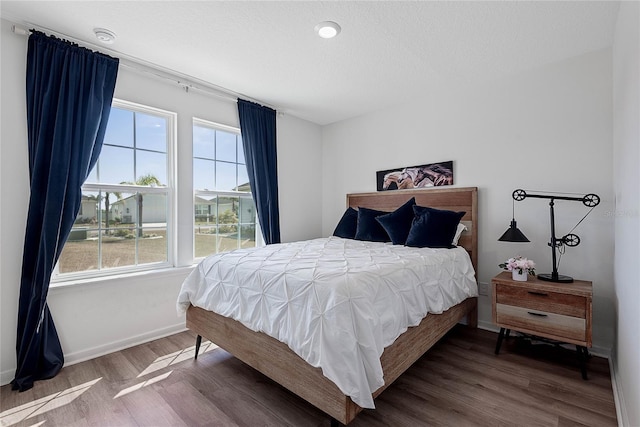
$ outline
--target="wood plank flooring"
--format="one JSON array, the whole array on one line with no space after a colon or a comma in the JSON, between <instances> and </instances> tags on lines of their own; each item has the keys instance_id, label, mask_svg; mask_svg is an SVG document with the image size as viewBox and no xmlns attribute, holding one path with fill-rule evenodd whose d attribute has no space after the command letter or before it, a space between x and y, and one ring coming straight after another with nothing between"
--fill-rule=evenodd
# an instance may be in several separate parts
<instances>
[{"instance_id":1,"label":"wood plank flooring","mask_svg":"<svg viewBox=\"0 0 640 427\"><path fill-rule=\"evenodd\" d=\"M188 331L179 334L64 368L55 379L37 382L33 389L18 394L5 385L0 390L0 426L329 426L329 417L217 347L204 341L198 360L193 360L195 337ZM348 426L596 426L600 427L617 425L609 367L606 359L591 357L588 362L589 381L582 381L574 352L550 346L512 339L504 343L500 355L493 355L497 334L479 329L473 330L460 325L455 328L382 394L376 400L376 410L365 410Z\"/></svg>"}]
</instances>

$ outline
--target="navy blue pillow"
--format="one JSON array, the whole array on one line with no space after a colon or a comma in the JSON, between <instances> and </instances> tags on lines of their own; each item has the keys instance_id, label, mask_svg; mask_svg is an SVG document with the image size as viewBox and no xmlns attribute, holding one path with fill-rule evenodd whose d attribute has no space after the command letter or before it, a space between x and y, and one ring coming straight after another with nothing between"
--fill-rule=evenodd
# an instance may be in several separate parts
<instances>
[{"instance_id":1,"label":"navy blue pillow","mask_svg":"<svg viewBox=\"0 0 640 427\"><path fill-rule=\"evenodd\" d=\"M360 207L358 209L358 217L357 228L355 238L357 240L381 242L389 242L390 240L389 236L382 226L375 218L388 212L381 211Z\"/></svg>"},{"instance_id":2,"label":"navy blue pillow","mask_svg":"<svg viewBox=\"0 0 640 427\"><path fill-rule=\"evenodd\" d=\"M419 247L444 248L453 248L452 241L456 231L457 225L466 212L457 212L418 206L413 206L415 216L406 241L406 246Z\"/></svg>"},{"instance_id":3,"label":"navy blue pillow","mask_svg":"<svg viewBox=\"0 0 640 427\"><path fill-rule=\"evenodd\" d=\"M334 236L350 239L354 239L356 234L357 225L358 217L358 211L351 207L347 208L342 217L338 223L333 233Z\"/></svg>"},{"instance_id":4,"label":"navy blue pillow","mask_svg":"<svg viewBox=\"0 0 640 427\"><path fill-rule=\"evenodd\" d=\"M376 217L376 219L382 226L387 233L394 245L404 245L406 241L413 222L414 216L413 206L415 205L415 198L412 198L394 211L390 213Z\"/></svg>"}]
</instances>

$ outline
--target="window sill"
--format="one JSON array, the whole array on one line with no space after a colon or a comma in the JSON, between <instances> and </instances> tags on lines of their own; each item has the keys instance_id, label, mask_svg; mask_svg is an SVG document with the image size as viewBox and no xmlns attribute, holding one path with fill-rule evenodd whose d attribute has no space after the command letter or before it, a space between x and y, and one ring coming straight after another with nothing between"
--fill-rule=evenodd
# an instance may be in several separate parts
<instances>
[{"instance_id":1,"label":"window sill","mask_svg":"<svg viewBox=\"0 0 640 427\"><path fill-rule=\"evenodd\" d=\"M104 276L85 278L80 278L68 280L54 281L50 282L50 291L62 291L77 288L83 286L104 285L108 285L116 281L121 281L125 279L137 278L152 279L156 277L187 276L198 264L194 264L189 266L171 267L123 273Z\"/></svg>"}]
</instances>

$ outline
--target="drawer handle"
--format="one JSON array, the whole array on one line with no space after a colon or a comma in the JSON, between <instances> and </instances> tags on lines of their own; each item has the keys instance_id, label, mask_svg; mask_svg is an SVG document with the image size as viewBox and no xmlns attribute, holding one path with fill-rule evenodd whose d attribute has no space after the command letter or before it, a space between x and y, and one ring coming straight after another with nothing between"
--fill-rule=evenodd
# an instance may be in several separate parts
<instances>
[{"instance_id":1,"label":"drawer handle","mask_svg":"<svg viewBox=\"0 0 640 427\"><path fill-rule=\"evenodd\" d=\"M547 317L547 314L538 313L534 312L530 312L529 310L528 314L539 317Z\"/></svg>"},{"instance_id":2,"label":"drawer handle","mask_svg":"<svg viewBox=\"0 0 640 427\"><path fill-rule=\"evenodd\" d=\"M543 292L529 291L528 292L528 293L533 295L540 296L548 296L548 294Z\"/></svg>"}]
</instances>

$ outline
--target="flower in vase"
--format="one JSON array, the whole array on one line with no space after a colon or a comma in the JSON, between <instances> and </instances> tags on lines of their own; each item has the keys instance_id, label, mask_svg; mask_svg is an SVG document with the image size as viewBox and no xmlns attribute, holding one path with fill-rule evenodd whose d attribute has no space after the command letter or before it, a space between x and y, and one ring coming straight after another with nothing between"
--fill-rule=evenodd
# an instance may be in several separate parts
<instances>
[{"instance_id":1,"label":"flower in vase","mask_svg":"<svg viewBox=\"0 0 640 427\"><path fill-rule=\"evenodd\" d=\"M526 271L529 274L535 276L535 264L533 261L521 256L515 256L517 257L509 258L506 262L499 264L499 267L505 270L512 271L517 271L517 273L522 274Z\"/></svg>"}]
</instances>

